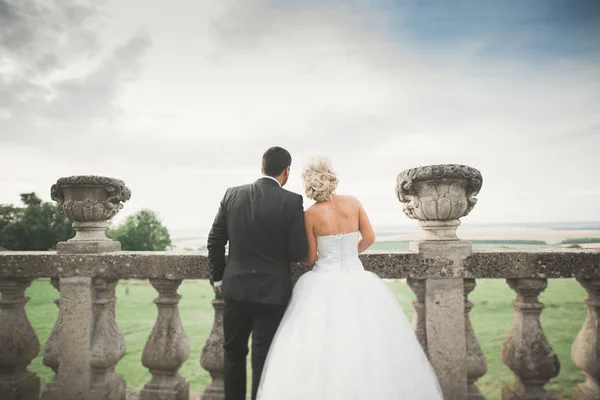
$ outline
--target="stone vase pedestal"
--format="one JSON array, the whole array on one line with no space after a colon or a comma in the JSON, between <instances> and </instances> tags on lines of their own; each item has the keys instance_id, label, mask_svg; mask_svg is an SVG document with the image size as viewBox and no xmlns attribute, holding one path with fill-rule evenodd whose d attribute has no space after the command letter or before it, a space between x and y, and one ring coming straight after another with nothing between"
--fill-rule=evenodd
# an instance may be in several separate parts
<instances>
[{"instance_id":1,"label":"stone vase pedestal","mask_svg":"<svg viewBox=\"0 0 600 400\"><path fill-rule=\"evenodd\" d=\"M85 265L81 265L82 276L59 276L53 277L53 283L60 293L60 298L57 302L60 312L53 331L52 340L48 340L44 352L48 355L47 360L57 375L43 391L41 398L45 400L80 399L126 400L126 385L124 379L115 371L115 367L125 353L125 343L115 320L115 291L117 279L94 278L85 274ZM94 254L121 251L120 242L109 239L106 234L110 219L116 215L131 195L130 191L121 180L98 176L72 176L59 179L51 188L51 196L63 214L72 221L76 234L74 238L57 244L57 254Z\"/></svg>"},{"instance_id":2,"label":"stone vase pedestal","mask_svg":"<svg viewBox=\"0 0 600 400\"><path fill-rule=\"evenodd\" d=\"M403 204L403 211L409 218L418 220L423 233L423 240L410 243L410 249L418 253L424 258L445 258L452 261L445 276L419 280L409 279L409 285L416 293L414 326L418 337L436 373L446 399L476 399L483 398L473 383L485 372L486 361L469 322L468 315L472 305L468 300L468 294L475 286L475 280L463 280L462 261L471 254L472 246L470 241L459 240L456 234L461 218L467 215L474 207L477 201L476 197L482 185L482 176L478 170L464 165L445 164L425 166L405 170L398 175L396 186L397 197Z\"/></svg>"},{"instance_id":3,"label":"stone vase pedestal","mask_svg":"<svg viewBox=\"0 0 600 400\"><path fill-rule=\"evenodd\" d=\"M109 252L122 250L120 243L106 237L106 231L109 226L110 221L123 207L122 203L130 199L131 193L123 181L117 179L99 176L72 176L59 179L51 188L51 198L57 202L60 210L68 218L73 221L73 227L76 231L76 236L68 241L57 243L57 253L82 254Z\"/></svg>"},{"instance_id":4,"label":"stone vase pedestal","mask_svg":"<svg viewBox=\"0 0 600 400\"><path fill-rule=\"evenodd\" d=\"M482 176L479 171L469 166L450 164L425 166L409 169L400 173L397 178L396 191L398 199L403 203L403 211L409 218L418 220L424 235L423 240L434 241L458 240L456 230L460 224L460 218L469 214L477 202L476 196L481 188L482 184Z\"/></svg>"}]
</instances>

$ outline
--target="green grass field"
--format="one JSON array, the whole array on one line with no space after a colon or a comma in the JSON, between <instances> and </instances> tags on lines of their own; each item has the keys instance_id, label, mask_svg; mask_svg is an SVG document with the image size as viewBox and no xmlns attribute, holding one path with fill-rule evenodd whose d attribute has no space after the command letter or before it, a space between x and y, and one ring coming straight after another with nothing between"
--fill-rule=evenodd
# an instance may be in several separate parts
<instances>
[{"instance_id":1,"label":"green grass field","mask_svg":"<svg viewBox=\"0 0 600 400\"><path fill-rule=\"evenodd\" d=\"M488 373L477 383L487 399L499 399L502 384L512 382L512 375L500 358L501 345L513 322L514 312L510 302L514 294L503 280L480 280L470 298L475 305L471 313L471 320L488 360ZM581 373L570 359L570 348L585 319L586 312L581 300L586 294L576 281L564 279L549 280L549 287L540 297L547 307L542 314L542 326L561 362L561 373L547 387L558 392L559 398L568 398L574 385L582 379ZM119 363L116 370L126 378L129 390L139 390L151 376L141 362L141 353L156 318L156 307L152 301L157 295L150 285L141 281L124 281L117 286L117 322L126 341L127 353ZM199 355L212 324L213 312L211 304L212 292L206 281L185 281L178 292L184 296L180 303L180 312L186 332L190 338L191 354L181 370L182 374L191 381L191 391L200 392L209 379L209 374L199 366ZM27 293L31 298L27 306L27 314L43 346L53 327L57 313L57 307L51 302L59 295L47 280L39 280L32 283ZM404 282L390 282L389 286L411 319L413 312L411 304L413 293ZM54 373L43 365L41 354L30 364L30 369L40 375L44 385Z\"/></svg>"}]
</instances>

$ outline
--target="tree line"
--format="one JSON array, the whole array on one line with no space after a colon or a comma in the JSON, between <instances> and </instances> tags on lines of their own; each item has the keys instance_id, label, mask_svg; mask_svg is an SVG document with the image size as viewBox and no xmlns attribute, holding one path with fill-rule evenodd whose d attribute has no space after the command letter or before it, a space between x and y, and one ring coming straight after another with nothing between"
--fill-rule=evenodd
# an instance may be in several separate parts
<instances>
[{"instance_id":1,"label":"tree line","mask_svg":"<svg viewBox=\"0 0 600 400\"><path fill-rule=\"evenodd\" d=\"M55 202L43 202L34 192L20 194L22 205L0 204L0 247L8 250L19 251L39 251L54 250L58 242L65 241L75 236L75 232L70 221L62 214ZM170 249L172 245L170 235L166 228L153 210L143 209L126 218L119 226L108 230L107 236L121 243L122 250L129 251L164 251Z\"/></svg>"},{"instance_id":2,"label":"tree line","mask_svg":"<svg viewBox=\"0 0 600 400\"><path fill-rule=\"evenodd\" d=\"M562 241L561 244L583 244L596 243L600 243L600 237L583 237L581 238L575 238L567 239Z\"/></svg>"}]
</instances>

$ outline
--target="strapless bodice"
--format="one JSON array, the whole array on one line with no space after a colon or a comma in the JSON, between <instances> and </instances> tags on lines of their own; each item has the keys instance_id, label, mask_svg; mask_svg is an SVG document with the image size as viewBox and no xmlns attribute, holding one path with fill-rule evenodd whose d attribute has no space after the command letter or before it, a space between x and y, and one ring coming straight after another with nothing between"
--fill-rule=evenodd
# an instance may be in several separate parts
<instances>
[{"instance_id":1,"label":"strapless bodice","mask_svg":"<svg viewBox=\"0 0 600 400\"><path fill-rule=\"evenodd\" d=\"M334 235L322 236L317 236L317 244L318 258L314 268L315 271L342 272L361 271L365 270L358 256L358 243L360 236L360 232L352 232Z\"/></svg>"}]
</instances>

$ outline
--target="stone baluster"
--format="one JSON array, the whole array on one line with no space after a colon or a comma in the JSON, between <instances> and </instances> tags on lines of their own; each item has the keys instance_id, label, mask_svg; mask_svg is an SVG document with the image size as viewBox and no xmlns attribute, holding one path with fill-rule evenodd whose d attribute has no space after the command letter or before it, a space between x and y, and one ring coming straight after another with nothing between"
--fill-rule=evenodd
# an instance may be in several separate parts
<instances>
[{"instance_id":1,"label":"stone baluster","mask_svg":"<svg viewBox=\"0 0 600 400\"><path fill-rule=\"evenodd\" d=\"M140 400L187 400L189 396L189 382L177 372L189 355L190 349L189 340L185 332L179 315L178 304L181 297L176 291L183 280L152 279L151 283L160 296L153 301L157 304L158 312L157 319L142 354L142 362L152 375L151 379L140 392Z\"/></svg>"},{"instance_id":2,"label":"stone baluster","mask_svg":"<svg viewBox=\"0 0 600 400\"><path fill-rule=\"evenodd\" d=\"M512 303L516 312L513 325L503 344L501 355L503 362L510 368L514 375L516 381L511 385L505 385L502 390L502 399L507 400L549 399L553 398L552 394L545 390L544 385L551 379L557 376L560 370L560 363L544 333L540 321L540 316L544 306L538 300L538 296L547 288L547 278L514 278L507 279L507 283L517 294L516 298Z\"/></svg>"},{"instance_id":3,"label":"stone baluster","mask_svg":"<svg viewBox=\"0 0 600 400\"><path fill-rule=\"evenodd\" d=\"M425 298L426 281L422 279L407 278L407 283L408 285L415 294L415 300L412 301L412 305L414 310L413 321L413 329L418 340L424 350L427 354L427 340L426 321Z\"/></svg>"},{"instance_id":4,"label":"stone baluster","mask_svg":"<svg viewBox=\"0 0 600 400\"><path fill-rule=\"evenodd\" d=\"M578 279L579 282L587 292L588 296L584 301L587 311L587 316L582 328L575 340L572 347L572 358L574 362L582 371L585 377L585 381L577 385L574 390L572 395L573 399L582 400L595 400L600 399L600 279Z\"/></svg>"},{"instance_id":5,"label":"stone baluster","mask_svg":"<svg viewBox=\"0 0 600 400\"><path fill-rule=\"evenodd\" d=\"M486 358L481 348L476 335L471 324L469 315L474 303L468 300L468 295L475 289L476 283L475 279L464 279L464 299L465 321L466 346L467 352L467 381L468 399L481 400L485 398L475 384L480 377L484 376L487 370L487 363Z\"/></svg>"},{"instance_id":6,"label":"stone baluster","mask_svg":"<svg viewBox=\"0 0 600 400\"><path fill-rule=\"evenodd\" d=\"M124 356L126 349L124 339L115 321L115 290L117 283L117 279L105 279L97 278L92 281L95 290L94 309L94 327L92 336L91 351L92 383L91 390L91 400L126 400L126 384L122 376L115 372L115 367L120 359Z\"/></svg>"},{"instance_id":7,"label":"stone baluster","mask_svg":"<svg viewBox=\"0 0 600 400\"><path fill-rule=\"evenodd\" d=\"M40 344L36 334L29 321L25 311L25 305L30 298L25 296L25 289L31 284L32 279L0 279L0 341L0 395L3 400L38 400L40 391L40 381L38 375L26 370L32 359L36 357L40 349Z\"/></svg>"},{"instance_id":8,"label":"stone baluster","mask_svg":"<svg viewBox=\"0 0 600 400\"><path fill-rule=\"evenodd\" d=\"M58 387L57 376L59 365L59 344L58 340L60 328L61 320L60 299L56 299L54 302L58 308L58 314L53 329L44 346L43 364L52 369L55 374L53 378L46 384L41 393L41 400L61 400L61 393ZM59 278L53 277L50 282L54 288L60 292Z\"/></svg>"},{"instance_id":9,"label":"stone baluster","mask_svg":"<svg viewBox=\"0 0 600 400\"><path fill-rule=\"evenodd\" d=\"M224 343L223 320L223 316L224 300L217 295L212 302L214 310L214 319L212 328L200 356L200 363L203 368L210 373L212 380L204 389L201 396L201 400L222 400L225 398L224 387L224 352L223 347Z\"/></svg>"}]
</instances>

